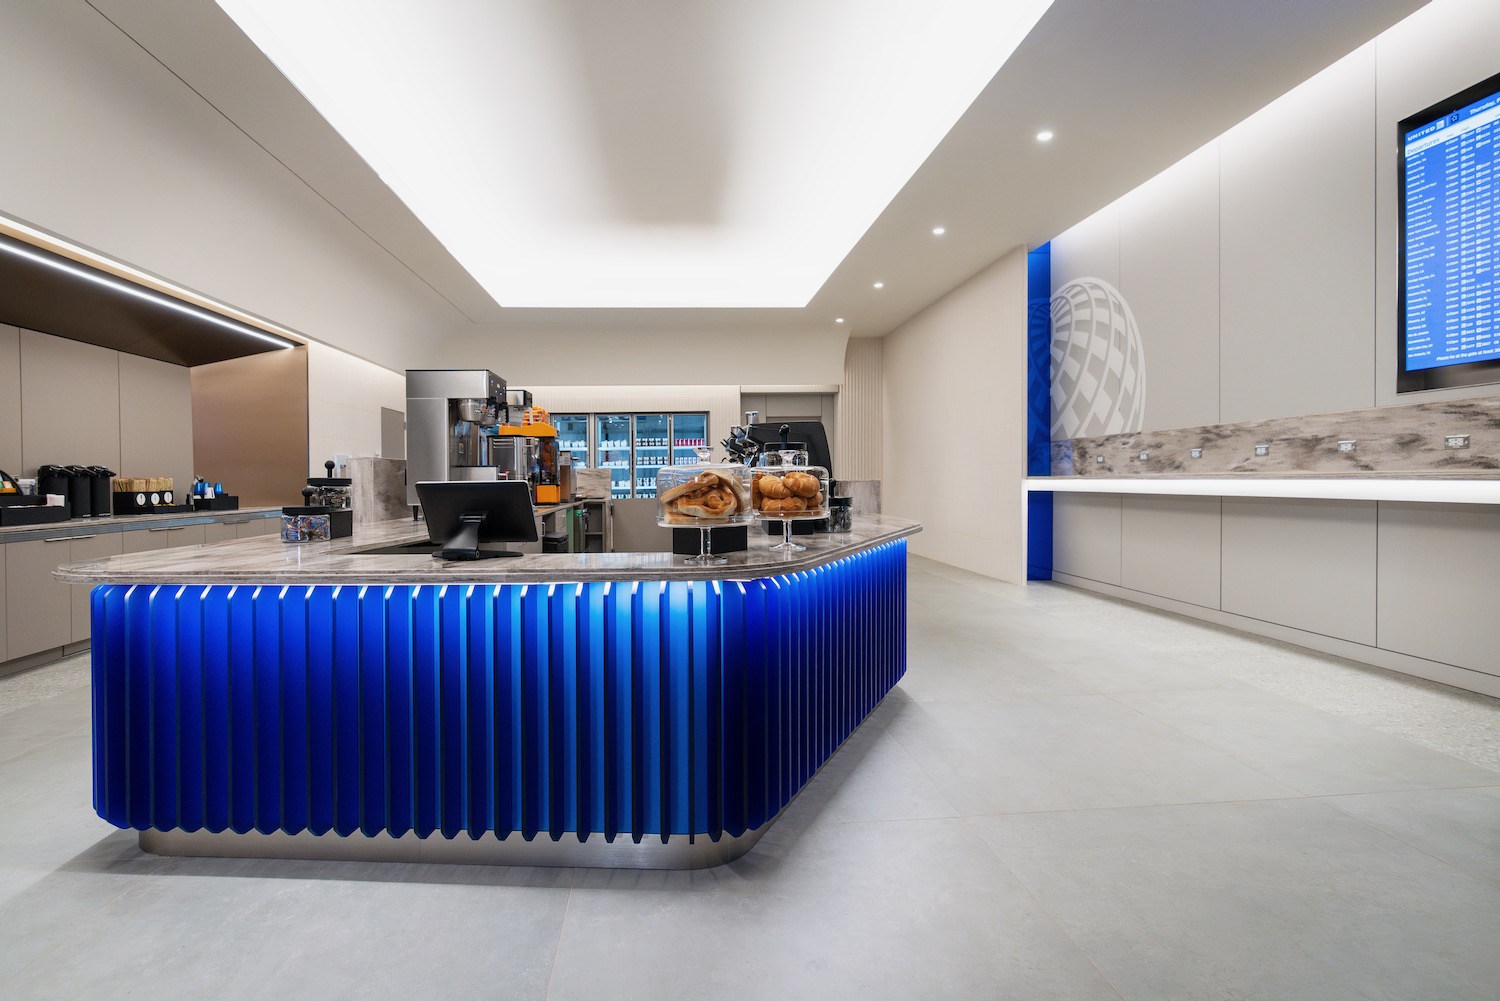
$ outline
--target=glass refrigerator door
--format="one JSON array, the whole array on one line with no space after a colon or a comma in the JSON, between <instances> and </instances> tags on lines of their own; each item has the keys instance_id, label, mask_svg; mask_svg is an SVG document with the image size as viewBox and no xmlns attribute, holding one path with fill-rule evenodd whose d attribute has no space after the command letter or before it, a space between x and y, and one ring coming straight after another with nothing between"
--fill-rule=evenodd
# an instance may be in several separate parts
<instances>
[{"instance_id":1,"label":"glass refrigerator door","mask_svg":"<svg viewBox=\"0 0 1500 1001\"><path fill-rule=\"evenodd\" d=\"M656 497L655 481L658 469L662 466L670 464L670 416L663 414L643 414L635 416L635 462L634 477L636 497Z\"/></svg>"},{"instance_id":2,"label":"glass refrigerator door","mask_svg":"<svg viewBox=\"0 0 1500 1001\"><path fill-rule=\"evenodd\" d=\"M694 446L710 445L707 435L707 414L679 414L673 416L672 429L672 455L671 462L676 465L689 465L697 461Z\"/></svg>"},{"instance_id":3,"label":"glass refrigerator door","mask_svg":"<svg viewBox=\"0 0 1500 1001\"><path fill-rule=\"evenodd\" d=\"M589 465L588 442L588 429L589 417L585 414L554 414L551 422L558 430L558 447L560 453L571 453L574 467L584 467Z\"/></svg>"},{"instance_id":4,"label":"glass refrigerator door","mask_svg":"<svg viewBox=\"0 0 1500 1001\"><path fill-rule=\"evenodd\" d=\"M596 468L606 468L611 470L611 497L616 498L632 497L631 430L631 418L627 415L595 415L595 461L590 464Z\"/></svg>"}]
</instances>

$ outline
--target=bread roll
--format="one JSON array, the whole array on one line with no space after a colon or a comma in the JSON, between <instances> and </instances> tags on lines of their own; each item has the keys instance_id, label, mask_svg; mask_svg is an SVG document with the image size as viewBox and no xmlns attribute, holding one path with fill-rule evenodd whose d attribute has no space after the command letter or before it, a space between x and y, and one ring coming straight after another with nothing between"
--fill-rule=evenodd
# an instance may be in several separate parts
<instances>
[{"instance_id":1,"label":"bread roll","mask_svg":"<svg viewBox=\"0 0 1500 1001\"><path fill-rule=\"evenodd\" d=\"M790 493L805 499L813 497L818 494L820 485L817 477L809 473L796 471L787 473L783 479L784 484Z\"/></svg>"},{"instance_id":2,"label":"bread roll","mask_svg":"<svg viewBox=\"0 0 1500 1001\"><path fill-rule=\"evenodd\" d=\"M791 492L785 481L780 477L767 474L762 474L756 478L760 493L766 498L779 499L789 496Z\"/></svg>"}]
</instances>

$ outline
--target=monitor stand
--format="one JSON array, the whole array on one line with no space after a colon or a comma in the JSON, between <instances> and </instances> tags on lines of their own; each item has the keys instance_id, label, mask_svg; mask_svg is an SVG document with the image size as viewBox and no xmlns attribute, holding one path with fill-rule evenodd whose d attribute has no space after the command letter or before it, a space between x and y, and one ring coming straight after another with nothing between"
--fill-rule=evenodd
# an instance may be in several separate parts
<instances>
[{"instance_id":1,"label":"monitor stand","mask_svg":"<svg viewBox=\"0 0 1500 1001\"><path fill-rule=\"evenodd\" d=\"M446 541L444 548L433 554L433 557L451 561L471 561L507 557L517 557L524 554L506 550L482 550L478 548L478 539L479 528L485 517L485 513L481 511L465 513L460 518L461 526L458 532Z\"/></svg>"}]
</instances>

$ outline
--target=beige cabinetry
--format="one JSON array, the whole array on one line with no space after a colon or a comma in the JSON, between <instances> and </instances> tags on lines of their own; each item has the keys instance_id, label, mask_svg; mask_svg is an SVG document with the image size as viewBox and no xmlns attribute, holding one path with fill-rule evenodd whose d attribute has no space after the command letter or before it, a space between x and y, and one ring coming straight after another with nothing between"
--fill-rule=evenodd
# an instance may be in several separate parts
<instances>
[{"instance_id":1,"label":"beige cabinetry","mask_svg":"<svg viewBox=\"0 0 1500 1001\"><path fill-rule=\"evenodd\" d=\"M279 518L239 517L229 521L188 525L131 528L125 531L104 531L89 535L47 537L0 543L0 661L12 661L90 639L90 585L70 585L56 580L52 572L62 564L140 552L190 546L269 534L279 529Z\"/></svg>"},{"instance_id":2,"label":"beige cabinetry","mask_svg":"<svg viewBox=\"0 0 1500 1001\"><path fill-rule=\"evenodd\" d=\"M5 547L0 544L0 657L6 657L7 633L6 625L7 621L6 595L7 591L6 580L6 566Z\"/></svg>"},{"instance_id":3,"label":"beige cabinetry","mask_svg":"<svg viewBox=\"0 0 1500 1001\"><path fill-rule=\"evenodd\" d=\"M125 532L124 553L135 553L206 544L206 525L202 524L182 526L165 526Z\"/></svg>"},{"instance_id":4,"label":"beige cabinetry","mask_svg":"<svg viewBox=\"0 0 1500 1001\"><path fill-rule=\"evenodd\" d=\"M272 534L279 528L280 520L276 518L229 517L222 521L201 526L205 529L204 542L209 544ZM172 545L181 544L173 540Z\"/></svg>"},{"instance_id":5,"label":"beige cabinetry","mask_svg":"<svg viewBox=\"0 0 1500 1001\"><path fill-rule=\"evenodd\" d=\"M6 544L6 551L7 659L13 659L50 649L63 647L72 641L72 598L70 586L55 579L52 572L59 565L70 561L70 540L64 538L42 539Z\"/></svg>"},{"instance_id":6,"label":"beige cabinetry","mask_svg":"<svg viewBox=\"0 0 1500 1001\"><path fill-rule=\"evenodd\" d=\"M75 537L70 540L70 550L67 562L76 562L99 559L122 554L124 533L104 533L99 535ZM93 586L84 584L67 585L71 591L71 642L81 642L90 639L90 594Z\"/></svg>"}]
</instances>

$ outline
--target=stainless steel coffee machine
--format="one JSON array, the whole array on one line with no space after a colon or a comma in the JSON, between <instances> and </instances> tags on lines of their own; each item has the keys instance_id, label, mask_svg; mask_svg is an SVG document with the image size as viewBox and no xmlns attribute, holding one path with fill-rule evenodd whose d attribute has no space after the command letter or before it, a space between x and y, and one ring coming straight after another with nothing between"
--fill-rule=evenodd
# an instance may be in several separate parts
<instances>
[{"instance_id":1,"label":"stainless steel coffee machine","mask_svg":"<svg viewBox=\"0 0 1500 1001\"><path fill-rule=\"evenodd\" d=\"M506 402L506 382L489 370L408 370L406 374L407 412L407 501L414 509L419 503L415 485L421 481L500 479L499 456L492 454L496 439L492 430L502 421Z\"/></svg>"}]
</instances>

